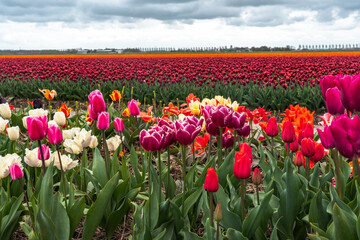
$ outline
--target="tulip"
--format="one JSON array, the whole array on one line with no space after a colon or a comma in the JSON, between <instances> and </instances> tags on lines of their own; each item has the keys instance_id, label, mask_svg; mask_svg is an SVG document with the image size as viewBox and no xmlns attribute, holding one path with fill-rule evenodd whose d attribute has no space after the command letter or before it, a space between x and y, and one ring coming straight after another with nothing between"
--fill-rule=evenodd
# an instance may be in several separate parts
<instances>
[{"instance_id":1,"label":"tulip","mask_svg":"<svg viewBox=\"0 0 360 240\"><path fill-rule=\"evenodd\" d=\"M121 118L115 118L114 121L114 125L115 131L120 132L122 132L123 131L125 127L124 126L123 119Z\"/></svg>"},{"instance_id":2,"label":"tulip","mask_svg":"<svg viewBox=\"0 0 360 240\"><path fill-rule=\"evenodd\" d=\"M49 146L47 146L43 144L42 146L41 144L41 149L39 147L38 152L38 159L42 159L41 155L41 151L43 152L43 154L44 160L48 160L50 157L50 151Z\"/></svg>"},{"instance_id":3,"label":"tulip","mask_svg":"<svg viewBox=\"0 0 360 240\"><path fill-rule=\"evenodd\" d=\"M297 151L294 159L294 164L299 167L303 165L305 161L304 158L304 157L301 151Z\"/></svg>"},{"instance_id":4,"label":"tulip","mask_svg":"<svg viewBox=\"0 0 360 240\"><path fill-rule=\"evenodd\" d=\"M89 146L92 150L93 149L96 147L97 147L98 143L98 141L97 137L93 136L91 136L91 138Z\"/></svg>"},{"instance_id":5,"label":"tulip","mask_svg":"<svg viewBox=\"0 0 360 240\"><path fill-rule=\"evenodd\" d=\"M121 97L121 94L119 90L113 90L112 94L109 95L113 102L120 101Z\"/></svg>"},{"instance_id":6,"label":"tulip","mask_svg":"<svg viewBox=\"0 0 360 240\"><path fill-rule=\"evenodd\" d=\"M10 119L11 117L11 111L10 107L8 103L2 103L4 104L0 104L0 116L5 119Z\"/></svg>"},{"instance_id":7,"label":"tulip","mask_svg":"<svg viewBox=\"0 0 360 240\"><path fill-rule=\"evenodd\" d=\"M219 186L218 177L214 169L212 168L208 168L204 184L204 189L208 192L216 192L218 190Z\"/></svg>"},{"instance_id":8,"label":"tulip","mask_svg":"<svg viewBox=\"0 0 360 240\"><path fill-rule=\"evenodd\" d=\"M53 125L48 128L48 139L50 143L51 144L56 145L60 144L63 140L63 136L59 127Z\"/></svg>"},{"instance_id":9,"label":"tulip","mask_svg":"<svg viewBox=\"0 0 360 240\"><path fill-rule=\"evenodd\" d=\"M207 132L211 135L214 136L219 136L220 132L219 126L218 128L212 121L211 118L207 118L209 119L206 119L206 124L205 124Z\"/></svg>"},{"instance_id":10,"label":"tulip","mask_svg":"<svg viewBox=\"0 0 360 240\"><path fill-rule=\"evenodd\" d=\"M250 127L249 125L245 125L245 126L238 130L237 129L237 134L241 137L248 137L250 133Z\"/></svg>"},{"instance_id":11,"label":"tulip","mask_svg":"<svg viewBox=\"0 0 360 240\"><path fill-rule=\"evenodd\" d=\"M97 124L97 128L100 130L106 130L108 129L110 124L109 113L107 112L101 112L98 117Z\"/></svg>"},{"instance_id":12,"label":"tulip","mask_svg":"<svg viewBox=\"0 0 360 240\"><path fill-rule=\"evenodd\" d=\"M324 126L324 131L320 131L322 130L318 128L317 131L320 138L322 144L325 148L330 149L335 147L335 143L329 126Z\"/></svg>"},{"instance_id":13,"label":"tulip","mask_svg":"<svg viewBox=\"0 0 360 240\"><path fill-rule=\"evenodd\" d=\"M136 100L132 99L132 100L128 102L128 108L130 116L136 116L140 115L140 110L138 104Z\"/></svg>"},{"instance_id":14,"label":"tulip","mask_svg":"<svg viewBox=\"0 0 360 240\"><path fill-rule=\"evenodd\" d=\"M8 167L10 172L10 177L11 175L12 180L15 180L23 177L24 175L24 174L21 168L18 163L14 162L16 163L11 164L13 165Z\"/></svg>"},{"instance_id":15,"label":"tulip","mask_svg":"<svg viewBox=\"0 0 360 240\"><path fill-rule=\"evenodd\" d=\"M189 146L194 140L201 130L201 126L198 126L191 124L187 121L179 122L181 121L176 121L174 127L175 132L175 136L180 145L185 146Z\"/></svg>"},{"instance_id":16,"label":"tulip","mask_svg":"<svg viewBox=\"0 0 360 240\"><path fill-rule=\"evenodd\" d=\"M41 158L38 158L39 147L38 149L38 147L31 150L30 150L26 148L25 151L24 162L31 167L42 167L42 163ZM50 160L45 161L45 167L49 166L50 162ZM52 153L51 157L53 155Z\"/></svg>"},{"instance_id":17,"label":"tulip","mask_svg":"<svg viewBox=\"0 0 360 240\"><path fill-rule=\"evenodd\" d=\"M14 141L19 139L19 127L17 126L15 127L11 127L6 129L8 136L10 140Z\"/></svg>"},{"instance_id":18,"label":"tulip","mask_svg":"<svg viewBox=\"0 0 360 240\"><path fill-rule=\"evenodd\" d=\"M234 111L233 113L232 111L231 117L228 123L228 128L235 130L241 129L244 126L246 118L246 114L245 113L241 114L239 113Z\"/></svg>"},{"instance_id":19,"label":"tulip","mask_svg":"<svg viewBox=\"0 0 360 240\"><path fill-rule=\"evenodd\" d=\"M36 117L29 117L26 119L26 123L28 128L28 132L30 140L35 141L44 139L46 137L48 129L48 121L46 116L38 116Z\"/></svg>"},{"instance_id":20,"label":"tulip","mask_svg":"<svg viewBox=\"0 0 360 240\"><path fill-rule=\"evenodd\" d=\"M220 222L222 219L222 211L221 204L219 201L215 209L214 216L214 220L218 222Z\"/></svg>"},{"instance_id":21,"label":"tulip","mask_svg":"<svg viewBox=\"0 0 360 240\"><path fill-rule=\"evenodd\" d=\"M345 157L348 158L352 159L354 155L356 152L354 148L353 147L353 142L349 135L349 130L348 128L352 125L351 122L352 120L346 117L337 117L332 123L329 128L334 141L335 146L339 153ZM356 116L355 115L354 119L358 117Z\"/></svg>"},{"instance_id":22,"label":"tulip","mask_svg":"<svg viewBox=\"0 0 360 240\"><path fill-rule=\"evenodd\" d=\"M61 161L59 160L59 156L58 152L54 152L52 155L50 160L53 162L54 162L54 166L55 166L60 170L63 172L71 169L77 166L79 162L78 160L74 160L70 157L67 155L60 155L61 159Z\"/></svg>"},{"instance_id":23,"label":"tulip","mask_svg":"<svg viewBox=\"0 0 360 240\"><path fill-rule=\"evenodd\" d=\"M304 138L314 138L314 132L312 124L308 122L309 123L306 123L304 128L301 133L301 135L299 139L300 143L303 137Z\"/></svg>"},{"instance_id":24,"label":"tulip","mask_svg":"<svg viewBox=\"0 0 360 240\"><path fill-rule=\"evenodd\" d=\"M239 154L246 154L248 158L252 161L253 157L252 156L252 150L250 146L246 143L241 143L240 145Z\"/></svg>"},{"instance_id":25,"label":"tulip","mask_svg":"<svg viewBox=\"0 0 360 240\"><path fill-rule=\"evenodd\" d=\"M326 92L326 107L328 112L333 115L343 114L345 109L341 102L341 94L340 90L336 87L332 88L329 88Z\"/></svg>"},{"instance_id":26,"label":"tulip","mask_svg":"<svg viewBox=\"0 0 360 240\"><path fill-rule=\"evenodd\" d=\"M7 126L9 122L9 120L5 120L0 117L0 133L5 133Z\"/></svg>"},{"instance_id":27,"label":"tulip","mask_svg":"<svg viewBox=\"0 0 360 240\"><path fill-rule=\"evenodd\" d=\"M58 126L64 126L66 123L66 117L64 113L62 112L55 112L54 116L54 120Z\"/></svg>"},{"instance_id":28,"label":"tulip","mask_svg":"<svg viewBox=\"0 0 360 240\"><path fill-rule=\"evenodd\" d=\"M225 134L224 133L222 137L223 143L223 148L229 148L233 147L234 143L234 135L229 131L227 132Z\"/></svg>"},{"instance_id":29,"label":"tulip","mask_svg":"<svg viewBox=\"0 0 360 240\"><path fill-rule=\"evenodd\" d=\"M99 114L94 111L92 105L89 105L88 108L89 116L91 120L96 121L97 121L98 117Z\"/></svg>"},{"instance_id":30,"label":"tulip","mask_svg":"<svg viewBox=\"0 0 360 240\"><path fill-rule=\"evenodd\" d=\"M315 142L315 153L314 155L310 157L310 160L315 163L319 162L320 161L321 161L324 156L324 148L322 144L320 143Z\"/></svg>"},{"instance_id":31,"label":"tulip","mask_svg":"<svg viewBox=\"0 0 360 240\"><path fill-rule=\"evenodd\" d=\"M360 112L360 95L358 90L360 89L360 75L357 75L353 76L345 76L339 80L340 84L341 96L341 101L343 105L348 111L355 112Z\"/></svg>"},{"instance_id":32,"label":"tulip","mask_svg":"<svg viewBox=\"0 0 360 240\"><path fill-rule=\"evenodd\" d=\"M102 93L98 90L94 90L96 91L91 92L88 97L90 103L92 107L92 110L96 113L100 113L105 111L106 110L106 106Z\"/></svg>"},{"instance_id":33,"label":"tulip","mask_svg":"<svg viewBox=\"0 0 360 240\"><path fill-rule=\"evenodd\" d=\"M151 129L149 130L142 130L140 133L139 137L140 143L145 150L149 152L153 152L160 151L162 147L163 140L163 136L164 134L162 130L160 131L155 130L157 129Z\"/></svg>"},{"instance_id":34,"label":"tulip","mask_svg":"<svg viewBox=\"0 0 360 240\"><path fill-rule=\"evenodd\" d=\"M295 131L294 127L292 123L288 121L286 121L283 125L281 137L284 142L287 143L291 143L295 141L296 139Z\"/></svg>"},{"instance_id":35,"label":"tulip","mask_svg":"<svg viewBox=\"0 0 360 240\"><path fill-rule=\"evenodd\" d=\"M309 138L303 138L301 141L301 151L305 157L310 157L314 155L315 153L315 143L313 139Z\"/></svg>"},{"instance_id":36,"label":"tulip","mask_svg":"<svg viewBox=\"0 0 360 240\"><path fill-rule=\"evenodd\" d=\"M299 147L299 144L297 140L293 141L295 142L290 143L290 151L293 152L297 152ZM288 145L287 143L285 147L286 149L288 152Z\"/></svg>"},{"instance_id":37,"label":"tulip","mask_svg":"<svg viewBox=\"0 0 360 240\"><path fill-rule=\"evenodd\" d=\"M277 136L279 132L279 131L276 119L275 117L271 117L268 122L267 125L266 129L265 131L268 136L273 137Z\"/></svg>"},{"instance_id":38,"label":"tulip","mask_svg":"<svg viewBox=\"0 0 360 240\"><path fill-rule=\"evenodd\" d=\"M108 146L109 151L112 152L116 151L118 147L119 147L122 142L122 138L121 140L120 136L117 135L113 137L108 139L107 141L106 139L106 142Z\"/></svg>"},{"instance_id":39,"label":"tulip","mask_svg":"<svg viewBox=\"0 0 360 240\"><path fill-rule=\"evenodd\" d=\"M261 182L261 174L259 169L257 168L255 168L253 172L252 178L252 182L256 185L259 185Z\"/></svg>"},{"instance_id":40,"label":"tulip","mask_svg":"<svg viewBox=\"0 0 360 240\"><path fill-rule=\"evenodd\" d=\"M219 105L215 108L212 108L210 111L211 118L213 123L218 127L220 128L224 128L228 125L232 115L233 110L228 108L223 105Z\"/></svg>"},{"instance_id":41,"label":"tulip","mask_svg":"<svg viewBox=\"0 0 360 240\"><path fill-rule=\"evenodd\" d=\"M339 87L340 86L339 79L340 75L332 76L328 75L330 76L324 76L324 78L322 79L320 79L320 86L323 98L326 102L326 93L329 88Z\"/></svg>"},{"instance_id":42,"label":"tulip","mask_svg":"<svg viewBox=\"0 0 360 240\"><path fill-rule=\"evenodd\" d=\"M41 108L37 108L39 109L33 109L28 112L30 114L28 115L32 117L37 116L47 116L48 114L48 110L45 110Z\"/></svg>"},{"instance_id":43,"label":"tulip","mask_svg":"<svg viewBox=\"0 0 360 240\"><path fill-rule=\"evenodd\" d=\"M242 154L241 152L237 152L235 155L234 174L235 177L239 179L245 179L249 178L251 171L251 159L250 159L248 154Z\"/></svg>"}]
</instances>

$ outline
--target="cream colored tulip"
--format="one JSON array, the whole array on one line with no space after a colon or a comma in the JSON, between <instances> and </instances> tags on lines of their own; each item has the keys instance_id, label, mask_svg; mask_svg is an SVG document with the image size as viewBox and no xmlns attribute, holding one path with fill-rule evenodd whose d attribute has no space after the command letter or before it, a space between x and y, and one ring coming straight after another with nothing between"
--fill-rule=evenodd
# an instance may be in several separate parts
<instances>
[{"instance_id":1,"label":"cream colored tulip","mask_svg":"<svg viewBox=\"0 0 360 240\"><path fill-rule=\"evenodd\" d=\"M98 143L98 141L97 137L93 136L91 136L91 140L89 146L90 148L95 149L93 148L97 147Z\"/></svg>"},{"instance_id":2,"label":"cream colored tulip","mask_svg":"<svg viewBox=\"0 0 360 240\"><path fill-rule=\"evenodd\" d=\"M0 104L0 116L6 119L10 119L11 117L11 111L10 107L8 103L2 103L4 104Z\"/></svg>"},{"instance_id":3,"label":"cream colored tulip","mask_svg":"<svg viewBox=\"0 0 360 240\"><path fill-rule=\"evenodd\" d=\"M29 111L29 116L46 116L48 115L48 111L41 108L37 109L33 109Z\"/></svg>"},{"instance_id":4,"label":"cream colored tulip","mask_svg":"<svg viewBox=\"0 0 360 240\"><path fill-rule=\"evenodd\" d=\"M6 127L9 122L8 120L4 120L4 119L0 117L0 133L5 133L5 131Z\"/></svg>"},{"instance_id":5,"label":"cream colored tulip","mask_svg":"<svg viewBox=\"0 0 360 240\"><path fill-rule=\"evenodd\" d=\"M117 135L107 140L106 141L106 142L108 146L109 151L112 152L116 150L118 148L122 141L120 138L121 137Z\"/></svg>"},{"instance_id":6,"label":"cream colored tulip","mask_svg":"<svg viewBox=\"0 0 360 240\"><path fill-rule=\"evenodd\" d=\"M7 128L7 132L9 139L15 141L13 140L18 140L19 138L19 128L20 127L17 126L13 127Z\"/></svg>"},{"instance_id":7,"label":"cream colored tulip","mask_svg":"<svg viewBox=\"0 0 360 240\"><path fill-rule=\"evenodd\" d=\"M54 116L54 120L58 125L59 126L64 126L66 123L66 117L64 113L62 112L55 112Z\"/></svg>"},{"instance_id":8,"label":"cream colored tulip","mask_svg":"<svg viewBox=\"0 0 360 240\"><path fill-rule=\"evenodd\" d=\"M48 127L52 126L53 125L59 127L57 123L58 122L56 122L53 120L52 120L48 122Z\"/></svg>"},{"instance_id":9,"label":"cream colored tulip","mask_svg":"<svg viewBox=\"0 0 360 240\"><path fill-rule=\"evenodd\" d=\"M79 143L75 141L70 139L66 139L63 144L64 148L65 146L65 151L69 153L78 155L79 154L83 151L83 149L80 142L80 145Z\"/></svg>"},{"instance_id":10,"label":"cream colored tulip","mask_svg":"<svg viewBox=\"0 0 360 240\"><path fill-rule=\"evenodd\" d=\"M60 170L61 170L61 166L62 165L64 171L66 171L73 168L77 166L79 162L78 160L73 160L70 156L66 155L61 155L61 165L59 159L58 154L57 152L54 152L54 157L51 159L54 161L54 165Z\"/></svg>"},{"instance_id":11,"label":"cream colored tulip","mask_svg":"<svg viewBox=\"0 0 360 240\"><path fill-rule=\"evenodd\" d=\"M85 148L89 146L91 141L91 130L89 131L85 131L87 130L83 129L74 137L74 141L75 141L77 145L82 146L80 147Z\"/></svg>"},{"instance_id":12,"label":"cream colored tulip","mask_svg":"<svg viewBox=\"0 0 360 240\"><path fill-rule=\"evenodd\" d=\"M21 157L15 153L11 154L8 154L4 156L5 157L0 156L0 179L7 177L10 173L9 168L10 165L11 167L14 163L18 163L21 169L23 169L23 167L21 161Z\"/></svg>"},{"instance_id":13,"label":"cream colored tulip","mask_svg":"<svg viewBox=\"0 0 360 240\"><path fill-rule=\"evenodd\" d=\"M26 119L30 116L26 116L22 118L22 122L25 129L27 129L27 123Z\"/></svg>"},{"instance_id":14,"label":"cream colored tulip","mask_svg":"<svg viewBox=\"0 0 360 240\"><path fill-rule=\"evenodd\" d=\"M32 150L28 149L25 149L25 153L24 162L28 165L32 167L42 167L42 163L41 159L38 158L38 154L39 148L37 147ZM45 160L45 166L48 167L51 161L51 156L52 158L53 153L50 152L50 158L47 160Z\"/></svg>"}]
</instances>

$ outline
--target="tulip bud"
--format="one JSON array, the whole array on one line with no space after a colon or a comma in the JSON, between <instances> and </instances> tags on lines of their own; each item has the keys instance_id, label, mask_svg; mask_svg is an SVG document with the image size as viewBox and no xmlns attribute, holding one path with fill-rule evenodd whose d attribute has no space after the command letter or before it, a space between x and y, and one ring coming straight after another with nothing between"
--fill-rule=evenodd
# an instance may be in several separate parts
<instances>
[{"instance_id":1,"label":"tulip bud","mask_svg":"<svg viewBox=\"0 0 360 240\"><path fill-rule=\"evenodd\" d=\"M326 107L328 112L333 115L343 114L345 109L341 102L341 94L340 90L336 87L332 88L329 88L326 92Z\"/></svg>"},{"instance_id":2,"label":"tulip bud","mask_svg":"<svg viewBox=\"0 0 360 240\"><path fill-rule=\"evenodd\" d=\"M11 111L10 107L8 103L2 103L4 104L0 104L0 116L5 119L10 119L11 117Z\"/></svg>"},{"instance_id":3,"label":"tulip bud","mask_svg":"<svg viewBox=\"0 0 360 240\"><path fill-rule=\"evenodd\" d=\"M50 157L50 153L49 146L47 146L43 144L42 146L41 144L41 149L43 153L44 157L44 160L48 160ZM38 159L42 159L41 154L40 147L38 150Z\"/></svg>"},{"instance_id":4,"label":"tulip bud","mask_svg":"<svg viewBox=\"0 0 360 240\"><path fill-rule=\"evenodd\" d=\"M237 152L235 155L234 169L233 172L234 172L234 176L239 179L245 179L249 178L251 171L251 160L248 156L248 154L244 154L240 152Z\"/></svg>"},{"instance_id":5,"label":"tulip bud","mask_svg":"<svg viewBox=\"0 0 360 240\"><path fill-rule=\"evenodd\" d=\"M132 99L132 100L128 102L128 107L130 116L138 116L140 114L140 110L138 104L136 100Z\"/></svg>"},{"instance_id":6,"label":"tulip bud","mask_svg":"<svg viewBox=\"0 0 360 240\"><path fill-rule=\"evenodd\" d=\"M253 172L252 181L255 185L259 185L260 184L262 179L260 171L258 168L255 168Z\"/></svg>"},{"instance_id":7,"label":"tulip bud","mask_svg":"<svg viewBox=\"0 0 360 240\"><path fill-rule=\"evenodd\" d=\"M64 126L66 123L66 118L64 113L62 112L55 112L54 116L54 120L58 126Z\"/></svg>"},{"instance_id":8,"label":"tulip bud","mask_svg":"<svg viewBox=\"0 0 360 240\"><path fill-rule=\"evenodd\" d=\"M204 189L208 192L216 192L218 190L219 186L218 177L214 169L212 168L208 168L204 184Z\"/></svg>"},{"instance_id":9,"label":"tulip bud","mask_svg":"<svg viewBox=\"0 0 360 240\"><path fill-rule=\"evenodd\" d=\"M222 219L222 211L221 204L219 201L215 209L214 214L214 219L216 222L220 222Z\"/></svg>"},{"instance_id":10,"label":"tulip bud","mask_svg":"<svg viewBox=\"0 0 360 240\"><path fill-rule=\"evenodd\" d=\"M120 132L122 132L124 130L124 126L123 119L121 118L115 118L114 121L114 125L115 131Z\"/></svg>"},{"instance_id":11,"label":"tulip bud","mask_svg":"<svg viewBox=\"0 0 360 240\"><path fill-rule=\"evenodd\" d=\"M305 162L304 157L301 151L297 151L295 156L294 163L296 166L302 166L304 163Z\"/></svg>"},{"instance_id":12,"label":"tulip bud","mask_svg":"<svg viewBox=\"0 0 360 240\"><path fill-rule=\"evenodd\" d=\"M28 126L28 132L30 140L35 141L44 139L46 137L48 129L48 121L46 116L37 116L35 117L30 117L26 118L27 128Z\"/></svg>"},{"instance_id":13,"label":"tulip bud","mask_svg":"<svg viewBox=\"0 0 360 240\"><path fill-rule=\"evenodd\" d=\"M267 125L266 129L265 131L268 136L273 137L277 136L279 132L279 131L276 119L275 117L271 117L268 122Z\"/></svg>"},{"instance_id":14,"label":"tulip bud","mask_svg":"<svg viewBox=\"0 0 360 240\"><path fill-rule=\"evenodd\" d=\"M283 125L281 137L283 141L287 143L291 143L295 141L296 139L295 130L292 123L288 121L286 121Z\"/></svg>"},{"instance_id":15,"label":"tulip bud","mask_svg":"<svg viewBox=\"0 0 360 240\"><path fill-rule=\"evenodd\" d=\"M227 132L225 134L224 133L222 137L223 143L222 141L223 145L223 148L229 148L233 147L234 143L234 135L229 131Z\"/></svg>"},{"instance_id":16,"label":"tulip bud","mask_svg":"<svg viewBox=\"0 0 360 240\"><path fill-rule=\"evenodd\" d=\"M97 128L100 130L104 130L108 129L110 124L109 113L107 112L101 112L98 117L97 124Z\"/></svg>"},{"instance_id":17,"label":"tulip bud","mask_svg":"<svg viewBox=\"0 0 360 240\"><path fill-rule=\"evenodd\" d=\"M10 140L14 140L12 141L19 139L19 127L17 126L15 127L11 127L6 129L8 135Z\"/></svg>"},{"instance_id":18,"label":"tulip bud","mask_svg":"<svg viewBox=\"0 0 360 240\"><path fill-rule=\"evenodd\" d=\"M15 179L21 178L25 175L24 174L21 168L18 163L14 162L16 163L11 164L13 165L8 167L9 169L12 180L17 180Z\"/></svg>"},{"instance_id":19,"label":"tulip bud","mask_svg":"<svg viewBox=\"0 0 360 240\"><path fill-rule=\"evenodd\" d=\"M301 141L303 137L304 138L314 138L314 130L312 124L308 122L309 123L306 123L304 128L302 132L301 133L301 138L298 140Z\"/></svg>"},{"instance_id":20,"label":"tulip bud","mask_svg":"<svg viewBox=\"0 0 360 240\"><path fill-rule=\"evenodd\" d=\"M250 146L246 143L241 143L240 145L239 152L242 154L246 154L251 161L252 161L253 157L252 156L252 150Z\"/></svg>"},{"instance_id":21,"label":"tulip bud","mask_svg":"<svg viewBox=\"0 0 360 240\"><path fill-rule=\"evenodd\" d=\"M63 140L63 136L59 127L53 125L48 128L48 139L50 143L51 144L56 145L60 144Z\"/></svg>"},{"instance_id":22,"label":"tulip bud","mask_svg":"<svg viewBox=\"0 0 360 240\"><path fill-rule=\"evenodd\" d=\"M88 108L89 116L91 120L96 121L97 121L98 117L99 114L95 112L94 111L92 105L89 105Z\"/></svg>"},{"instance_id":23,"label":"tulip bud","mask_svg":"<svg viewBox=\"0 0 360 240\"><path fill-rule=\"evenodd\" d=\"M315 153L315 143L313 139L311 138L303 138L301 141L301 151L305 157L310 157L314 155Z\"/></svg>"}]
</instances>

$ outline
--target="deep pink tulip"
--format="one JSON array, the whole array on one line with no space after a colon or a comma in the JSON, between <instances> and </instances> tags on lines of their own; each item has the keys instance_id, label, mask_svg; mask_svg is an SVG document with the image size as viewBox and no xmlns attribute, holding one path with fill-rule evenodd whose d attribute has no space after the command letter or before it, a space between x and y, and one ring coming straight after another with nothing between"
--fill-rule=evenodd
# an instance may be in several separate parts
<instances>
[{"instance_id":1,"label":"deep pink tulip","mask_svg":"<svg viewBox=\"0 0 360 240\"><path fill-rule=\"evenodd\" d=\"M271 117L268 122L267 125L266 129L265 131L268 136L273 137L277 136L279 132L278 125L275 117Z\"/></svg>"},{"instance_id":2,"label":"deep pink tulip","mask_svg":"<svg viewBox=\"0 0 360 240\"><path fill-rule=\"evenodd\" d=\"M98 90L94 90L96 91L91 92L88 97L90 103L92 107L92 110L96 113L100 113L105 111L106 110L106 106L102 93Z\"/></svg>"},{"instance_id":3,"label":"deep pink tulip","mask_svg":"<svg viewBox=\"0 0 360 240\"><path fill-rule=\"evenodd\" d=\"M228 125L232 115L233 110L226 107L227 106L222 105L218 105L216 108L212 108L210 111L210 113L212 121L217 127L224 128Z\"/></svg>"},{"instance_id":4,"label":"deep pink tulip","mask_svg":"<svg viewBox=\"0 0 360 240\"><path fill-rule=\"evenodd\" d=\"M128 106L129 114L132 116L138 116L140 114L140 110L138 104L136 100L132 99L132 100L128 102Z\"/></svg>"},{"instance_id":5,"label":"deep pink tulip","mask_svg":"<svg viewBox=\"0 0 360 240\"><path fill-rule=\"evenodd\" d=\"M200 132L202 127L191 124L187 121L184 120L183 122L179 121L176 121L174 127L176 140L178 141L180 145L187 146L188 146L193 142L195 138L199 133Z\"/></svg>"},{"instance_id":6,"label":"deep pink tulip","mask_svg":"<svg viewBox=\"0 0 360 240\"><path fill-rule=\"evenodd\" d=\"M283 125L281 137L284 142L287 143L291 143L295 141L296 139L295 131L294 127L292 123L288 121L286 121Z\"/></svg>"},{"instance_id":7,"label":"deep pink tulip","mask_svg":"<svg viewBox=\"0 0 360 240\"><path fill-rule=\"evenodd\" d=\"M26 121L28 129L28 132L30 140L35 141L44 139L46 137L48 129L48 123L47 116L38 116L34 117L27 117Z\"/></svg>"},{"instance_id":8,"label":"deep pink tulip","mask_svg":"<svg viewBox=\"0 0 360 240\"><path fill-rule=\"evenodd\" d=\"M98 117L97 124L97 128L100 130L104 130L108 129L110 124L109 113L107 112L101 112Z\"/></svg>"},{"instance_id":9,"label":"deep pink tulip","mask_svg":"<svg viewBox=\"0 0 360 240\"><path fill-rule=\"evenodd\" d=\"M332 88L329 88L326 92L326 107L328 112L333 115L343 114L345 109L341 102L341 94L340 90L336 87Z\"/></svg>"},{"instance_id":10,"label":"deep pink tulip","mask_svg":"<svg viewBox=\"0 0 360 240\"><path fill-rule=\"evenodd\" d=\"M153 152L160 151L162 148L162 146L164 139L163 140L164 135L163 131L160 127L160 131L159 129L152 128L154 129L144 130L143 129L140 133L139 137L140 143L145 150L149 152Z\"/></svg>"},{"instance_id":11,"label":"deep pink tulip","mask_svg":"<svg viewBox=\"0 0 360 240\"><path fill-rule=\"evenodd\" d=\"M341 101L344 107L348 110L352 112L360 112L360 96L359 92L360 86L360 75L350 76L347 75L342 78L340 78Z\"/></svg>"},{"instance_id":12,"label":"deep pink tulip","mask_svg":"<svg viewBox=\"0 0 360 240\"><path fill-rule=\"evenodd\" d=\"M191 124L191 125L198 126L202 127L202 125L204 121L204 119L203 118L199 119L194 116L190 116L192 117L188 117L183 120L185 121Z\"/></svg>"},{"instance_id":13,"label":"deep pink tulip","mask_svg":"<svg viewBox=\"0 0 360 240\"><path fill-rule=\"evenodd\" d=\"M41 148L44 156L44 160L48 160L50 157L50 151L49 146L47 146L43 144L42 143ZM39 147L38 152L38 159L42 160L40 159L42 159L40 149Z\"/></svg>"},{"instance_id":14,"label":"deep pink tulip","mask_svg":"<svg viewBox=\"0 0 360 240\"><path fill-rule=\"evenodd\" d=\"M115 131L120 132L122 132L123 131L125 127L124 126L123 119L121 118L115 118L114 121L114 125Z\"/></svg>"},{"instance_id":15,"label":"deep pink tulip","mask_svg":"<svg viewBox=\"0 0 360 240\"><path fill-rule=\"evenodd\" d=\"M290 144L290 151L293 152L297 152L299 147L299 143L297 139L293 142L291 143ZM287 145L289 144L286 144L285 147L286 150L288 150L288 146Z\"/></svg>"},{"instance_id":16,"label":"deep pink tulip","mask_svg":"<svg viewBox=\"0 0 360 240\"><path fill-rule=\"evenodd\" d=\"M21 168L18 163L14 162L16 163L11 164L13 165L8 167L10 172L10 177L11 175L12 180L17 180L15 179L21 178L25 175L24 174Z\"/></svg>"},{"instance_id":17,"label":"deep pink tulip","mask_svg":"<svg viewBox=\"0 0 360 240\"><path fill-rule=\"evenodd\" d=\"M341 75L337 75L333 76L331 75L327 75L329 76L324 76L324 78L320 79L320 86L323 98L326 102L326 93L329 88L339 87L340 86L339 79Z\"/></svg>"},{"instance_id":18,"label":"deep pink tulip","mask_svg":"<svg viewBox=\"0 0 360 240\"><path fill-rule=\"evenodd\" d=\"M250 133L250 126L248 125L244 125L241 129L237 130L237 134L241 137L248 137Z\"/></svg>"},{"instance_id":19,"label":"deep pink tulip","mask_svg":"<svg viewBox=\"0 0 360 240\"><path fill-rule=\"evenodd\" d=\"M235 130L241 129L244 126L246 118L246 114L245 113L241 114L235 111L233 111L231 115L231 117L228 123L228 128Z\"/></svg>"},{"instance_id":20,"label":"deep pink tulip","mask_svg":"<svg viewBox=\"0 0 360 240\"><path fill-rule=\"evenodd\" d=\"M56 145L60 144L63 140L63 136L61 131L59 127L54 125L51 125L48 129L48 137L50 144Z\"/></svg>"},{"instance_id":21,"label":"deep pink tulip","mask_svg":"<svg viewBox=\"0 0 360 240\"><path fill-rule=\"evenodd\" d=\"M336 118L335 118L329 128L333 137L334 143L336 148L339 152L342 155L347 158L353 158L353 157L356 152L352 144L352 140L349 134L349 128L352 124L351 123L352 120L346 116L343 115Z\"/></svg>"},{"instance_id":22,"label":"deep pink tulip","mask_svg":"<svg viewBox=\"0 0 360 240\"><path fill-rule=\"evenodd\" d=\"M330 149L335 147L334 139L331 132L330 127L326 125L325 127L324 125L324 131L320 131L322 130L318 128L317 131L320 138L322 144L325 148Z\"/></svg>"},{"instance_id":23,"label":"deep pink tulip","mask_svg":"<svg viewBox=\"0 0 360 240\"><path fill-rule=\"evenodd\" d=\"M99 114L95 112L94 111L92 106L91 104L88 106L89 110L89 116L91 120L96 121L97 121L98 117Z\"/></svg>"},{"instance_id":24,"label":"deep pink tulip","mask_svg":"<svg viewBox=\"0 0 360 240\"><path fill-rule=\"evenodd\" d=\"M218 127L212 122L211 118L208 118L207 117L205 126L208 133L213 136L218 136L220 135L220 131L219 127Z\"/></svg>"},{"instance_id":25,"label":"deep pink tulip","mask_svg":"<svg viewBox=\"0 0 360 240\"><path fill-rule=\"evenodd\" d=\"M229 131L224 134L223 133L222 140L223 148L229 148L233 147L234 143L234 135Z\"/></svg>"}]
</instances>

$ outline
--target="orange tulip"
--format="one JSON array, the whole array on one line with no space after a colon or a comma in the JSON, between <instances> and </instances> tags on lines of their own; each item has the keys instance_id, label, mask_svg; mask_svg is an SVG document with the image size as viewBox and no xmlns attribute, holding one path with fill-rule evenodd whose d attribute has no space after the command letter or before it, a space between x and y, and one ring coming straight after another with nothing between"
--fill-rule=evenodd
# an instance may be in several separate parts
<instances>
[{"instance_id":1,"label":"orange tulip","mask_svg":"<svg viewBox=\"0 0 360 240\"><path fill-rule=\"evenodd\" d=\"M50 101L54 99L54 97L58 96L57 95L57 92L55 90L51 90L51 91L47 89L38 89L45 97L48 101Z\"/></svg>"},{"instance_id":2,"label":"orange tulip","mask_svg":"<svg viewBox=\"0 0 360 240\"><path fill-rule=\"evenodd\" d=\"M112 100L112 101L117 102L115 101L120 101L121 97L122 97L120 92L119 90L115 90L112 92L113 93L109 95Z\"/></svg>"},{"instance_id":3,"label":"orange tulip","mask_svg":"<svg viewBox=\"0 0 360 240\"><path fill-rule=\"evenodd\" d=\"M125 117L130 117L129 109L127 108L122 112L122 116Z\"/></svg>"},{"instance_id":4,"label":"orange tulip","mask_svg":"<svg viewBox=\"0 0 360 240\"><path fill-rule=\"evenodd\" d=\"M66 118L67 118L69 117L71 112L73 109L74 108L69 108L65 105L67 104L62 104L60 108L56 110L59 112L63 112Z\"/></svg>"}]
</instances>

